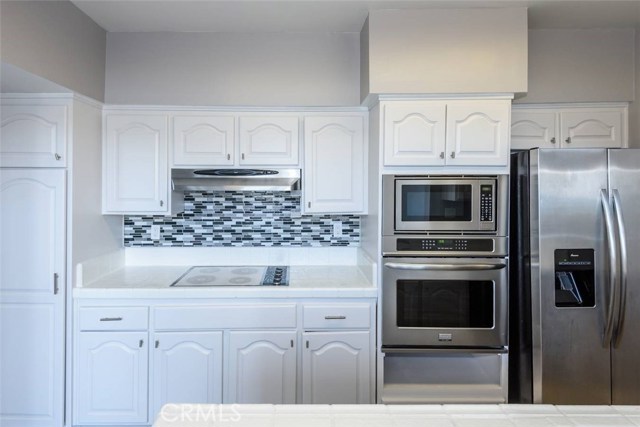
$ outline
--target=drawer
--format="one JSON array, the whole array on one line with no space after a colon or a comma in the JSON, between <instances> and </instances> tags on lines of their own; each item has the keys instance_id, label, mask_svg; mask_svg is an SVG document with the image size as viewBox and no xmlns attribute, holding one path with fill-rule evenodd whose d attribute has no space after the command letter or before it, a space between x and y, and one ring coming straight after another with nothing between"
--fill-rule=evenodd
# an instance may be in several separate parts
<instances>
[{"instance_id":1,"label":"drawer","mask_svg":"<svg viewBox=\"0 0 640 427\"><path fill-rule=\"evenodd\" d=\"M234 304L230 305L205 305L157 307L154 312L154 326L156 330L186 330L237 329L295 328L297 324L296 313L296 304Z\"/></svg>"},{"instance_id":2,"label":"drawer","mask_svg":"<svg viewBox=\"0 0 640 427\"><path fill-rule=\"evenodd\" d=\"M333 329L356 328L370 328L371 324L370 319L370 304L364 303L354 303L350 304L327 304L323 305L317 304L305 304L303 308L303 327L305 330L314 329Z\"/></svg>"},{"instance_id":3,"label":"drawer","mask_svg":"<svg viewBox=\"0 0 640 427\"><path fill-rule=\"evenodd\" d=\"M79 311L79 323L81 331L94 331L107 330L111 331L120 330L127 330L131 331L140 330L147 330L148 326L148 307L82 307Z\"/></svg>"}]
</instances>

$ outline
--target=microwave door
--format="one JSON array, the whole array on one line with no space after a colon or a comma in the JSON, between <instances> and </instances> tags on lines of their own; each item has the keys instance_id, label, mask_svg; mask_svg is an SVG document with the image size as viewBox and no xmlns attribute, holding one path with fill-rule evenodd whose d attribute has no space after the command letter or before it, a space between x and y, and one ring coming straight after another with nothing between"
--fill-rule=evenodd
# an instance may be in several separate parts
<instances>
[{"instance_id":1,"label":"microwave door","mask_svg":"<svg viewBox=\"0 0 640 427\"><path fill-rule=\"evenodd\" d=\"M400 231L416 232L468 230L479 230L479 205L480 195L478 183L461 180L428 180L397 180L395 190L396 194L395 203L395 230Z\"/></svg>"}]
</instances>

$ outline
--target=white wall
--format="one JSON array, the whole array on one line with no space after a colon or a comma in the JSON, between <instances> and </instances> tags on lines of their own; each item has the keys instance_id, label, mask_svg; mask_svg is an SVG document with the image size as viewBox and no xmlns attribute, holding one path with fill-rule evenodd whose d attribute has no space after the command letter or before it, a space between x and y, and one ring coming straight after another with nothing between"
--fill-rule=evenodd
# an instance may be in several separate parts
<instances>
[{"instance_id":1,"label":"white wall","mask_svg":"<svg viewBox=\"0 0 640 427\"><path fill-rule=\"evenodd\" d=\"M308 33L109 33L107 39L106 102L119 104L231 105L264 106L350 106L359 104L359 33L314 34Z\"/></svg>"},{"instance_id":2,"label":"white wall","mask_svg":"<svg viewBox=\"0 0 640 427\"><path fill-rule=\"evenodd\" d=\"M592 30L529 30L529 89L527 95L515 101L530 103L564 102L632 101L634 97L634 81L637 74L634 62L634 31L630 29L596 29Z\"/></svg>"},{"instance_id":3,"label":"white wall","mask_svg":"<svg viewBox=\"0 0 640 427\"><path fill-rule=\"evenodd\" d=\"M636 148L640 148L640 28L637 27L635 37L635 100L630 106L629 116L630 128L630 136L629 141L630 147Z\"/></svg>"},{"instance_id":4,"label":"white wall","mask_svg":"<svg viewBox=\"0 0 640 427\"><path fill-rule=\"evenodd\" d=\"M71 261L74 286L76 282L76 265L81 262L120 250L123 245L123 216L101 215L101 191L102 152L101 148L102 134L102 115L101 110L98 106L76 101L73 105L73 139L72 144L70 176L71 186L71 214L70 223L72 228Z\"/></svg>"},{"instance_id":5,"label":"white wall","mask_svg":"<svg viewBox=\"0 0 640 427\"><path fill-rule=\"evenodd\" d=\"M417 10L377 10L370 13L368 22L369 40L369 89L371 93L467 93L490 92L527 92L527 13L525 8L497 9L439 9ZM361 93L362 100L368 93Z\"/></svg>"},{"instance_id":6,"label":"white wall","mask_svg":"<svg viewBox=\"0 0 640 427\"><path fill-rule=\"evenodd\" d=\"M105 58L106 46L106 32L70 2L66 1L0 1L0 58L5 62L99 101L104 99Z\"/></svg>"}]
</instances>

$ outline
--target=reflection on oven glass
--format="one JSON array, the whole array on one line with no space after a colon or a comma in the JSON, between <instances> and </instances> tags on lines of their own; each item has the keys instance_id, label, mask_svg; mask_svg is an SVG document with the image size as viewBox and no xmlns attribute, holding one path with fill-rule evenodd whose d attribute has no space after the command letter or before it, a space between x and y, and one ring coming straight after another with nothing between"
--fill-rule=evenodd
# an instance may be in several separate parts
<instances>
[{"instance_id":1,"label":"reflection on oven glass","mask_svg":"<svg viewBox=\"0 0 640 427\"><path fill-rule=\"evenodd\" d=\"M494 324L494 281L468 280L397 280L397 327L443 328L492 328Z\"/></svg>"}]
</instances>

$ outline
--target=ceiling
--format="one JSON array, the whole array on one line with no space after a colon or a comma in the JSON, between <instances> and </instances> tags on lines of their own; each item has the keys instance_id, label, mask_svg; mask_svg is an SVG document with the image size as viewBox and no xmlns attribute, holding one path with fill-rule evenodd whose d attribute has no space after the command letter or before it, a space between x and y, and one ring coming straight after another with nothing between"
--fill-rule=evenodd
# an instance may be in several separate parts
<instances>
[{"instance_id":1,"label":"ceiling","mask_svg":"<svg viewBox=\"0 0 640 427\"><path fill-rule=\"evenodd\" d=\"M529 7L529 29L604 28L640 28L640 0L487 0L319 0L195 0L70 0L99 25L109 32L359 32L369 11L379 9L474 8Z\"/></svg>"}]
</instances>

